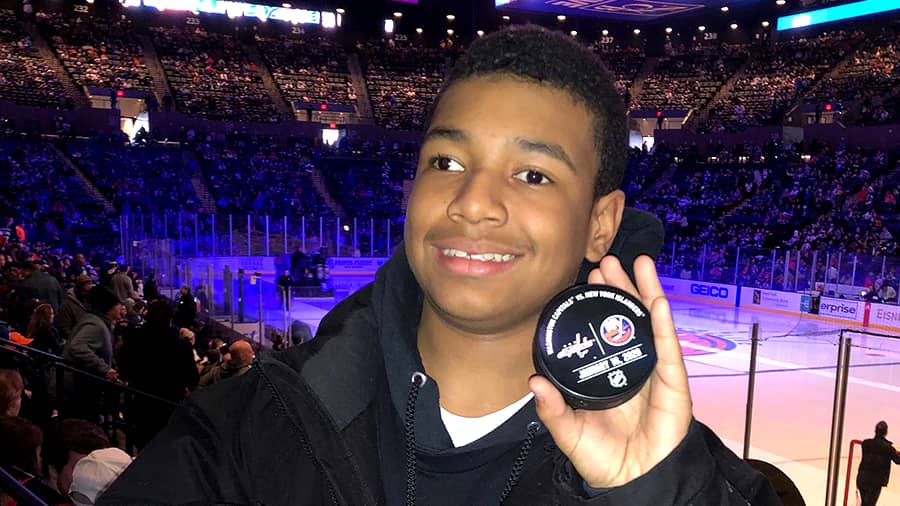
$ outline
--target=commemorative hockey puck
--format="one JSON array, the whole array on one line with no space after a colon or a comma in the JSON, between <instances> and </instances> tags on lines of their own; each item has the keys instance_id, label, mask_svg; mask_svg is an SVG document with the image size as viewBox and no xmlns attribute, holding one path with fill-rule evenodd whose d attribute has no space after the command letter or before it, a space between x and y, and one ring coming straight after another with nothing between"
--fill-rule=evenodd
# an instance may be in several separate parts
<instances>
[{"instance_id":1,"label":"commemorative hockey puck","mask_svg":"<svg viewBox=\"0 0 900 506\"><path fill-rule=\"evenodd\" d=\"M649 312L641 301L622 290L607 285L585 284L571 287L556 295L547 305L541 315L534 340L533 357L537 372L550 380L562 394L570 406L579 409L610 409L627 401L637 393L652 373L657 361Z\"/></svg>"}]
</instances>

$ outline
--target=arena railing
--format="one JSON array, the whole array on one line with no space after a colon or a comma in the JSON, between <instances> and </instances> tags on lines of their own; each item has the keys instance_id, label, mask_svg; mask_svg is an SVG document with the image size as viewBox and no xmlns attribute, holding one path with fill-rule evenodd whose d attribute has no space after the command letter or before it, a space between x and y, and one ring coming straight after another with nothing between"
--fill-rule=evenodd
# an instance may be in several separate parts
<instances>
[{"instance_id":1,"label":"arena railing","mask_svg":"<svg viewBox=\"0 0 900 506\"><path fill-rule=\"evenodd\" d=\"M19 506L47 506L47 504L28 489L11 475L0 465L0 499L2 499L4 494L8 496Z\"/></svg>"},{"instance_id":2,"label":"arena railing","mask_svg":"<svg viewBox=\"0 0 900 506\"><path fill-rule=\"evenodd\" d=\"M177 403L134 388L122 383L117 383L78 368L67 362L61 357L4 339L0 339L0 354L4 354L14 362L27 382L32 393L31 405L39 425L45 425L54 417L61 420L69 417L84 418L84 412L100 416L98 420L114 446L122 446L130 454L134 454L135 430L143 420L136 423L135 419L139 417L137 410L170 409L176 407ZM95 401L96 413L92 408L77 403ZM148 439L152 434L147 433L143 439Z\"/></svg>"}]
</instances>

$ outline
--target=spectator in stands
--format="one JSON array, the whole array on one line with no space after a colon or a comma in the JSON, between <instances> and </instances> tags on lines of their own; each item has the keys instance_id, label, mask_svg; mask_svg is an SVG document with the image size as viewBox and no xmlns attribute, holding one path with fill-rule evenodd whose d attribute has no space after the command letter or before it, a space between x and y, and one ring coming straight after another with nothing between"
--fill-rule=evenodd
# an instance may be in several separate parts
<instances>
[{"instance_id":1,"label":"spectator in stands","mask_svg":"<svg viewBox=\"0 0 900 506\"><path fill-rule=\"evenodd\" d=\"M890 441L886 439L888 428L886 421L881 421L876 424L874 438L864 440L862 444L862 457L859 465L856 483L861 497L861 506L875 506L881 493L881 489L888 485L891 468L891 463L900 464L900 457Z\"/></svg>"},{"instance_id":2,"label":"spectator in stands","mask_svg":"<svg viewBox=\"0 0 900 506\"><path fill-rule=\"evenodd\" d=\"M174 317L174 323L176 327L188 329L192 328L197 317L197 303L191 291L189 286L185 285L180 288L179 297L176 303L176 307Z\"/></svg>"},{"instance_id":3,"label":"spectator in stands","mask_svg":"<svg viewBox=\"0 0 900 506\"><path fill-rule=\"evenodd\" d=\"M74 466L83 458L95 450L109 448L111 444L101 428L96 424L80 419L65 419L52 427L47 433L43 450L43 461L49 483L57 491L63 494L67 494L73 479Z\"/></svg>"},{"instance_id":4,"label":"spectator in stands","mask_svg":"<svg viewBox=\"0 0 900 506\"><path fill-rule=\"evenodd\" d=\"M122 378L131 386L172 402L171 406L140 398L135 399L129 414L134 417L135 425L134 441L136 446L143 447L165 424L174 409L174 404L182 401L198 386L199 374L195 362L194 351L189 341L181 338L179 331L173 324L173 311L169 300L157 299L149 303L146 321L139 331L125 338L120 354L120 369Z\"/></svg>"},{"instance_id":5,"label":"spectator in stands","mask_svg":"<svg viewBox=\"0 0 900 506\"><path fill-rule=\"evenodd\" d=\"M0 417L5 416L13 417L18 416L21 408L24 391L24 383L21 375L18 370L10 369L0 368Z\"/></svg>"},{"instance_id":6,"label":"spectator in stands","mask_svg":"<svg viewBox=\"0 0 900 506\"><path fill-rule=\"evenodd\" d=\"M34 262L27 262L23 268L23 273L25 277L18 286L17 291L21 294L50 304L54 311L57 311L63 300L64 294L59 282L49 274L45 272Z\"/></svg>"},{"instance_id":7,"label":"spectator in stands","mask_svg":"<svg viewBox=\"0 0 900 506\"><path fill-rule=\"evenodd\" d=\"M97 498L131 463L133 458L119 448L111 447L93 451L75 464L72 475L72 481L68 493L74 502L75 506L92 506Z\"/></svg>"},{"instance_id":8,"label":"spectator in stands","mask_svg":"<svg viewBox=\"0 0 900 506\"><path fill-rule=\"evenodd\" d=\"M129 299L137 299L131 278L128 273L129 271L128 267L120 265L110 281L112 290L119 300L123 302L123 303Z\"/></svg>"},{"instance_id":9,"label":"spectator in stands","mask_svg":"<svg viewBox=\"0 0 900 506\"><path fill-rule=\"evenodd\" d=\"M58 493L41 478L41 452L43 441L43 433L39 427L27 419L14 416L0 417L0 465L31 492L48 505L61 505L70 503L65 496ZM4 502L4 506L16 506L14 501Z\"/></svg>"},{"instance_id":10,"label":"spectator in stands","mask_svg":"<svg viewBox=\"0 0 900 506\"><path fill-rule=\"evenodd\" d=\"M104 377L111 381L118 381L117 371L113 367L113 342L112 329L115 323L125 317L125 306L114 293L102 286L96 286L91 291L89 296L91 311L87 313L80 319L64 349L63 358L82 370Z\"/></svg>"},{"instance_id":11,"label":"spectator in stands","mask_svg":"<svg viewBox=\"0 0 900 506\"><path fill-rule=\"evenodd\" d=\"M35 308L26 331L26 336L33 340L31 346L39 350L61 356L65 342L58 330L53 324L55 315L52 307L48 304L41 304Z\"/></svg>"},{"instance_id":12,"label":"spectator in stands","mask_svg":"<svg viewBox=\"0 0 900 506\"><path fill-rule=\"evenodd\" d=\"M228 348L228 357L224 364L214 367L203 375L200 379L199 387L203 388L208 387L222 380L229 378L243 375L251 369L255 355L252 347L249 342L243 340L239 340L230 344Z\"/></svg>"},{"instance_id":13,"label":"spectator in stands","mask_svg":"<svg viewBox=\"0 0 900 506\"><path fill-rule=\"evenodd\" d=\"M80 319L89 309L89 294L95 285L93 280L87 274L81 274L76 277L74 287L68 290L64 299L58 311L55 323L57 329L59 330L60 336L64 342L70 338L72 332Z\"/></svg>"},{"instance_id":14,"label":"spectator in stands","mask_svg":"<svg viewBox=\"0 0 900 506\"><path fill-rule=\"evenodd\" d=\"M143 289L143 297L145 301L150 302L157 300L160 296L155 272L151 272L148 277Z\"/></svg>"}]
</instances>

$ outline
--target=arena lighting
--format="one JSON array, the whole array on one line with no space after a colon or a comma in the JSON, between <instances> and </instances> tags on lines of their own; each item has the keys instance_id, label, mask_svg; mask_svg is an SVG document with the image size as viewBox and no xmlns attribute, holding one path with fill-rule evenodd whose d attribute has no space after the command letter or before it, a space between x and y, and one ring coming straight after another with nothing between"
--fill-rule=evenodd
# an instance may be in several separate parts
<instances>
[{"instance_id":1,"label":"arena lighting","mask_svg":"<svg viewBox=\"0 0 900 506\"><path fill-rule=\"evenodd\" d=\"M506 15L504 15L503 17L502 15L502 20L505 21L510 21L510 16Z\"/></svg>"},{"instance_id":2,"label":"arena lighting","mask_svg":"<svg viewBox=\"0 0 900 506\"><path fill-rule=\"evenodd\" d=\"M393 16L396 18L402 18L403 14L402 12L398 11L397 11L393 13Z\"/></svg>"},{"instance_id":3,"label":"arena lighting","mask_svg":"<svg viewBox=\"0 0 900 506\"><path fill-rule=\"evenodd\" d=\"M824 109L829 112L832 111L833 107L831 103L826 103Z\"/></svg>"},{"instance_id":4,"label":"arena lighting","mask_svg":"<svg viewBox=\"0 0 900 506\"><path fill-rule=\"evenodd\" d=\"M572 30L571 32L570 30L570 34L572 37L576 37L578 33L576 30Z\"/></svg>"},{"instance_id":5,"label":"arena lighting","mask_svg":"<svg viewBox=\"0 0 900 506\"><path fill-rule=\"evenodd\" d=\"M449 29L446 31L447 35L451 36L455 33L453 29Z\"/></svg>"},{"instance_id":6,"label":"arena lighting","mask_svg":"<svg viewBox=\"0 0 900 506\"><path fill-rule=\"evenodd\" d=\"M767 28L770 26L770 22L765 20L761 22L761 25L762 27Z\"/></svg>"},{"instance_id":7,"label":"arena lighting","mask_svg":"<svg viewBox=\"0 0 900 506\"><path fill-rule=\"evenodd\" d=\"M640 29L636 28L633 31L634 34L636 35L640 35L641 31Z\"/></svg>"},{"instance_id":8,"label":"arena lighting","mask_svg":"<svg viewBox=\"0 0 900 506\"><path fill-rule=\"evenodd\" d=\"M786 0L776 0L775 4L779 6L783 6L786 4Z\"/></svg>"},{"instance_id":9,"label":"arena lighting","mask_svg":"<svg viewBox=\"0 0 900 506\"><path fill-rule=\"evenodd\" d=\"M723 6L719 9L722 10L720 11L724 13L729 11L729 7L727 6Z\"/></svg>"},{"instance_id":10,"label":"arena lighting","mask_svg":"<svg viewBox=\"0 0 900 506\"><path fill-rule=\"evenodd\" d=\"M385 19L384 22L384 32L389 34L394 32L394 26L395 28L394 21L391 19Z\"/></svg>"},{"instance_id":11,"label":"arena lighting","mask_svg":"<svg viewBox=\"0 0 900 506\"><path fill-rule=\"evenodd\" d=\"M286 8L290 8L292 7L290 3L284 3L283 2L282 7Z\"/></svg>"},{"instance_id":12,"label":"arena lighting","mask_svg":"<svg viewBox=\"0 0 900 506\"><path fill-rule=\"evenodd\" d=\"M456 19L455 15L451 14L449 14L445 16L447 20L452 22L453 21Z\"/></svg>"},{"instance_id":13,"label":"arena lighting","mask_svg":"<svg viewBox=\"0 0 900 506\"><path fill-rule=\"evenodd\" d=\"M607 29L603 29L601 33L603 36L607 36L609 35L609 31Z\"/></svg>"},{"instance_id":14,"label":"arena lighting","mask_svg":"<svg viewBox=\"0 0 900 506\"><path fill-rule=\"evenodd\" d=\"M126 7L140 7L154 8L160 11L176 11L199 12L215 14L226 14L229 18L246 17L257 18L261 20L278 20L298 24L322 24L323 12L317 11L254 4L242 2L222 0L126 0L121 4Z\"/></svg>"},{"instance_id":15,"label":"arena lighting","mask_svg":"<svg viewBox=\"0 0 900 506\"><path fill-rule=\"evenodd\" d=\"M566 20L566 16L564 15L558 15L557 18L558 21L562 22Z\"/></svg>"},{"instance_id":16,"label":"arena lighting","mask_svg":"<svg viewBox=\"0 0 900 506\"><path fill-rule=\"evenodd\" d=\"M851 3L809 11L802 13L777 18L776 30L780 31L806 27L892 11L900 10L900 3L896 0L864 0Z\"/></svg>"},{"instance_id":17,"label":"arena lighting","mask_svg":"<svg viewBox=\"0 0 900 506\"><path fill-rule=\"evenodd\" d=\"M738 28L738 24L736 23L733 23L729 25L732 30L737 30Z\"/></svg>"},{"instance_id":18,"label":"arena lighting","mask_svg":"<svg viewBox=\"0 0 900 506\"><path fill-rule=\"evenodd\" d=\"M702 25L700 25L699 27L698 25L698 30L702 32L704 32L706 29L706 27Z\"/></svg>"},{"instance_id":19,"label":"arena lighting","mask_svg":"<svg viewBox=\"0 0 900 506\"><path fill-rule=\"evenodd\" d=\"M345 14L345 9L341 8L337 8L335 12L339 14Z\"/></svg>"},{"instance_id":20,"label":"arena lighting","mask_svg":"<svg viewBox=\"0 0 900 506\"><path fill-rule=\"evenodd\" d=\"M423 29L420 27L415 29L416 33L420 35L423 33Z\"/></svg>"},{"instance_id":21,"label":"arena lighting","mask_svg":"<svg viewBox=\"0 0 900 506\"><path fill-rule=\"evenodd\" d=\"M665 33L670 34L674 31L673 30L671 27L666 27L665 29Z\"/></svg>"},{"instance_id":22,"label":"arena lighting","mask_svg":"<svg viewBox=\"0 0 900 506\"><path fill-rule=\"evenodd\" d=\"M477 30L477 32L476 32L478 37L483 37L484 35L484 31L482 30Z\"/></svg>"}]
</instances>

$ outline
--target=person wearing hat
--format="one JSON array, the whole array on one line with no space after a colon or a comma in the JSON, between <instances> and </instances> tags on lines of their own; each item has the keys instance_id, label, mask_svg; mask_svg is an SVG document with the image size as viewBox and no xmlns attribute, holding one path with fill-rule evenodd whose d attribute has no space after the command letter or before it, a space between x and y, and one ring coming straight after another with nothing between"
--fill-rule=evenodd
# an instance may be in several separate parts
<instances>
[{"instance_id":1,"label":"person wearing hat","mask_svg":"<svg viewBox=\"0 0 900 506\"><path fill-rule=\"evenodd\" d=\"M132 458L125 452L119 448L111 447L93 451L75 464L72 475L72 480L69 490L69 495L76 506L93 505L96 498L132 463Z\"/></svg>"},{"instance_id":2,"label":"person wearing hat","mask_svg":"<svg viewBox=\"0 0 900 506\"><path fill-rule=\"evenodd\" d=\"M63 359L79 369L93 375L103 377L110 381L119 382L117 371L114 367L113 342L113 330L115 323L125 317L125 306L112 291L102 286L94 286L89 295L90 310L80 319L63 351ZM97 422L102 411L103 386L81 375L74 375L68 386L72 388L71 404L68 408L71 416Z\"/></svg>"},{"instance_id":3,"label":"person wearing hat","mask_svg":"<svg viewBox=\"0 0 900 506\"><path fill-rule=\"evenodd\" d=\"M857 486L861 499L861 506L875 506L881 493L881 489L888 485L891 468L891 463L900 464L900 457L890 441L886 439L888 428L886 421L879 421L875 428L875 437L862 441L862 456L857 475Z\"/></svg>"},{"instance_id":4,"label":"person wearing hat","mask_svg":"<svg viewBox=\"0 0 900 506\"><path fill-rule=\"evenodd\" d=\"M84 273L76 277L74 287L68 290L64 299L57 312L55 325L64 341L68 340L79 320L89 309L88 297L91 290L95 285L93 279Z\"/></svg>"},{"instance_id":5,"label":"person wearing hat","mask_svg":"<svg viewBox=\"0 0 900 506\"><path fill-rule=\"evenodd\" d=\"M111 290L101 286L96 286L90 290L89 298L91 311L86 313L78 322L63 352L63 358L79 368L96 375L103 376L112 381L118 380L117 372L112 368L113 362L113 340L112 331L113 325L125 316L125 306Z\"/></svg>"}]
</instances>

